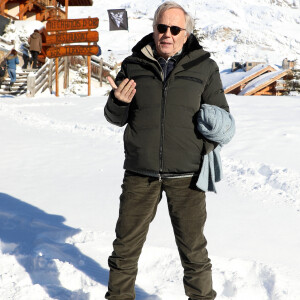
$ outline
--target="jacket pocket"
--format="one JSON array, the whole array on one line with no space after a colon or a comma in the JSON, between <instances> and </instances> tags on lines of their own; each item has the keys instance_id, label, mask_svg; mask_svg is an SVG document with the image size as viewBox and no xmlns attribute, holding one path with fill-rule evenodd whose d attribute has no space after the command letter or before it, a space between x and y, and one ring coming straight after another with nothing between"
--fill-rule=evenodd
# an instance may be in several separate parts
<instances>
[{"instance_id":1,"label":"jacket pocket","mask_svg":"<svg viewBox=\"0 0 300 300\"><path fill-rule=\"evenodd\" d=\"M203 84L203 81L199 78L188 76L175 76L175 79L180 79L187 80L195 82L202 84Z\"/></svg>"},{"instance_id":2,"label":"jacket pocket","mask_svg":"<svg viewBox=\"0 0 300 300\"><path fill-rule=\"evenodd\" d=\"M142 78L145 79L146 78L151 79L155 79L156 77L152 75L139 75L135 76L129 78L133 80L142 79Z\"/></svg>"}]
</instances>

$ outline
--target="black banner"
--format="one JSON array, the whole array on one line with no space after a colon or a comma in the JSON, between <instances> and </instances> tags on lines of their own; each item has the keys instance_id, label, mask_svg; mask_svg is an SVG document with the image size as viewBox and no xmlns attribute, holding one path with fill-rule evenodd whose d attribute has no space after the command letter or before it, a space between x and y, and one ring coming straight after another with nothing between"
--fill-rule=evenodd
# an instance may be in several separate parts
<instances>
[{"instance_id":1,"label":"black banner","mask_svg":"<svg viewBox=\"0 0 300 300\"><path fill-rule=\"evenodd\" d=\"M113 10L108 10L109 20L109 29L110 31L117 30L128 30L128 22L127 11L124 9L111 9Z\"/></svg>"}]
</instances>

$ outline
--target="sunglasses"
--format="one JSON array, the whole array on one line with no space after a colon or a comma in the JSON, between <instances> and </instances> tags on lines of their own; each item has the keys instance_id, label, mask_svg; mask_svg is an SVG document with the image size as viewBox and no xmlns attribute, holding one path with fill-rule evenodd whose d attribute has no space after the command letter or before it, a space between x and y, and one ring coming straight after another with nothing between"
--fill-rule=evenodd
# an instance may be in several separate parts
<instances>
[{"instance_id":1,"label":"sunglasses","mask_svg":"<svg viewBox=\"0 0 300 300\"><path fill-rule=\"evenodd\" d=\"M157 27L158 32L161 33L166 33L168 29L169 28L170 28L171 34L174 36L178 35L182 30L187 30L182 28L181 28L177 26L170 26L163 24L158 24Z\"/></svg>"}]
</instances>

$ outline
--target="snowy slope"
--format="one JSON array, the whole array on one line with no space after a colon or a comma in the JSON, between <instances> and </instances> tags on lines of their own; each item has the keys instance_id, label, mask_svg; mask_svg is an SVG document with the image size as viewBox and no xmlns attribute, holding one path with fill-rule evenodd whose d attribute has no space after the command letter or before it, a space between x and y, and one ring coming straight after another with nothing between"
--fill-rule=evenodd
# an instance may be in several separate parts
<instances>
[{"instance_id":1,"label":"snowy slope","mask_svg":"<svg viewBox=\"0 0 300 300\"><path fill-rule=\"evenodd\" d=\"M203 37L202 45L213 54L214 59L219 63L222 69L231 67L231 61L264 61L268 63L281 65L283 59L288 58L289 60L300 59L300 0L255 0L251 1L243 0L181 0L177 2L181 4L196 18L196 28ZM115 0L112 4L111 0L94 1L94 6L82 9L70 8L71 17L79 17L83 14L99 18L99 42L105 53L108 49L114 50L114 55L120 55L132 48L141 37L152 30L152 20L156 7L163 1L159 0L147 1L129 1ZM109 32L107 9L124 8L128 11L129 21L129 32L124 31L118 32Z\"/></svg>"}]
</instances>

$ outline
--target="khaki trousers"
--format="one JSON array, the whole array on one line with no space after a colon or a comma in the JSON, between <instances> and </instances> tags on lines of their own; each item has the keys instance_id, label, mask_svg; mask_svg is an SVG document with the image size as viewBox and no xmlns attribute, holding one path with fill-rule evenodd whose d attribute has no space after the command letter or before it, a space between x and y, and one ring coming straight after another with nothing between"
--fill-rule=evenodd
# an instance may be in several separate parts
<instances>
[{"instance_id":1,"label":"khaki trousers","mask_svg":"<svg viewBox=\"0 0 300 300\"><path fill-rule=\"evenodd\" d=\"M207 253L206 246L207 242L203 234L204 225L206 220L206 210L205 193L198 189L195 184L197 180L197 177L175 178L170 178L159 180L155 178L129 173L125 173L120 200L119 216L116 227L116 238L113 244L114 250L108 260L110 271L108 287L108 291L105 296L106 299L115 300L135 300L135 292L134 288L137 271L138 260L142 250L151 221L154 219L158 205L162 197L162 192L166 192L169 212L182 265L184 269L184 274L183 281L186 295L192 300L210 300L215 299L216 293L212 287L211 263Z\"/></svg>"}]
</instances>

